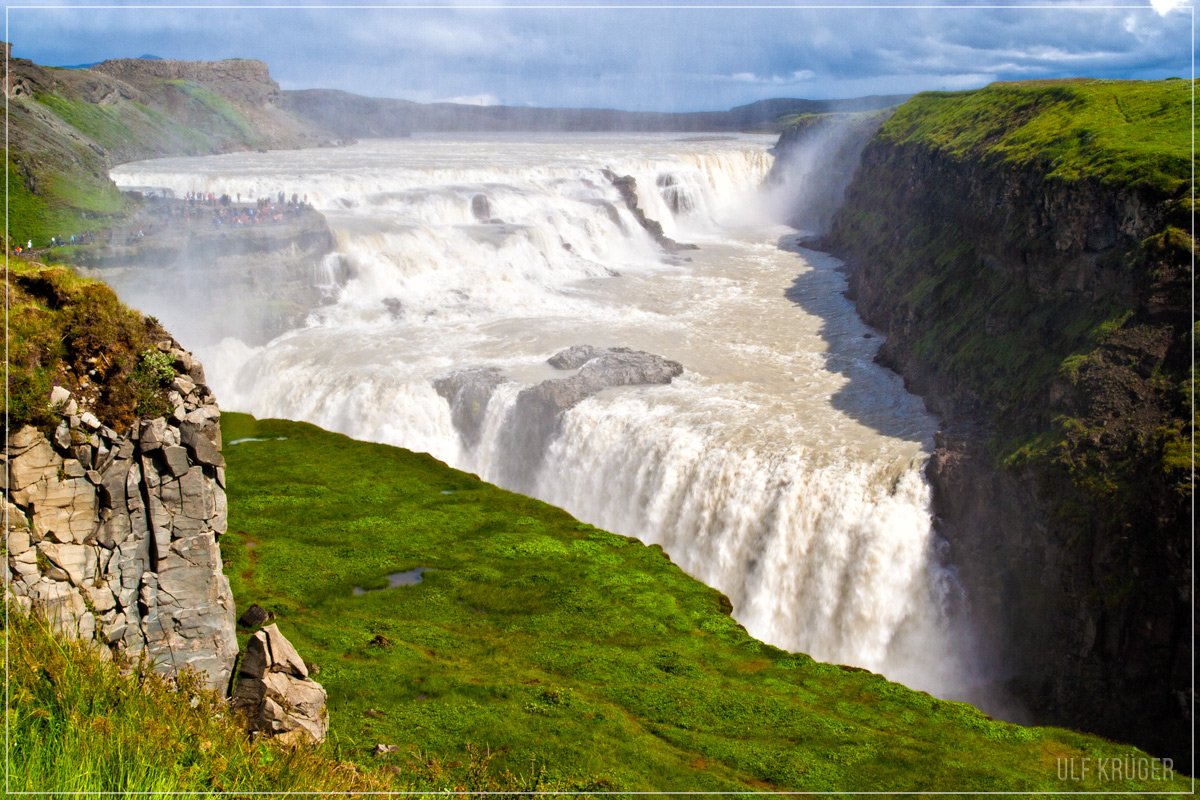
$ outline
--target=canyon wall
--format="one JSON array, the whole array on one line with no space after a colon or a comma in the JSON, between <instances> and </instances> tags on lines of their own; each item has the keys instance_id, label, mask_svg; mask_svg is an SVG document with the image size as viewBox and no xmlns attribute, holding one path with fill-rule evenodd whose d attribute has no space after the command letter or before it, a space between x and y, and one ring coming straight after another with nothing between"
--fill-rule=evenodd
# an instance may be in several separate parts
<instances>
[{"instance_id":1,"label":"canyon wall","mask_svg":"<svg viewBox=\"0 0 1200 800\"><path fill-rule=\"evenodd\" d=\"M1190 326L1191 238L1189 234L1186 82L1141 83L1098 82L995 86L975 92L922 94L899 109L871 140L823 245L848 263L851 294L864 320L888 333L878 358L898 371L945 423L927 472L935 493L935 510L997 680L1028 707L1036 721L1083 729L1137 744L1190 770L1192 601Z\"/></svg>"}]
</instances>

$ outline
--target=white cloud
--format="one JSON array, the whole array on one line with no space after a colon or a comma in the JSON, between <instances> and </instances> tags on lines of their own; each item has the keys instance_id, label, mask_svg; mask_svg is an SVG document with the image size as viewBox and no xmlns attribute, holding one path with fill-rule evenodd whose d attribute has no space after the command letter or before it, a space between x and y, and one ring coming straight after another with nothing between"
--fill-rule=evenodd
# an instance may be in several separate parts
<instances>
[{"instance_id":1,"label":"white cloud","mask_svg":"<svg viewBox=\"0 0 1200 800\"><path fill-rule=\"evenodd\" d=\"M729 79L733 81L769 85L788 85L812 80L817 74L811 70L797 70L786 76L777 75L761 76L748 72L741 72L730 75Z\"/></svg>"},{"instance_id":2,"label":"white cloud","mask_svg":"<svg viewBox=\"0 0 1200 800\"><path fill-rule=\"evenodd\" d=\"M498 105L500 102L496 96L487 93L481 94L458 96L439 100L434 102L441 102L470 105L485 106Z\"/></svg>"},{"instance_id":3,"label":"white cloud","mask_svg":"<svg viewBox=\"0 0 1200 800\"><path fill-rule=\"evenodd\" d=\"M1187 0L1150 0L1152 6L1160 15L1165 16L1173 10L1184 5Z\"/></svg>"}]
</instances>

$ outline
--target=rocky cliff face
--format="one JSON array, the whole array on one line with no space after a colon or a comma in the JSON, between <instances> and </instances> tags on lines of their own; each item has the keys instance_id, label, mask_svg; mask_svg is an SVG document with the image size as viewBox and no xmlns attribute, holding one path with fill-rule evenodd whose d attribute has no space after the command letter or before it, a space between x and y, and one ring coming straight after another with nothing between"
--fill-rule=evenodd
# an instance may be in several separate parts
<instances>
[{"instance_id":1,"label":"rocky cliff face","mask_svg":"<svg viewBox=\"0 0 1200 800\"><path fill-rule=\"evenodd\" d=\"M222 568L218 542L227 525L219 410L205 383L203 367L173 341L162 341L157 349L168 357L176 373L169 393L173 409L168 417L142 421L124 434L106 426L65 390L57 387L51 401L61 421L50 439L29 425L9 436L3 452L10 596L25 610L38 612L65 635L93 640L107 653L136 657L143 652L163 673L172 674L188 666L204 675L208 687L225 694L238 648L234 627L234 601Z\"/></svg>"},{"instance_id":2,"label":"rocky cliff face","mask_svg":"<svg viewBox=\"0 0 1200 800\"><path fill-rule=\"evenodd\" d=\"M228 99L259 105L278 103L280 95L279 85L270 77L268 67L264 62L250 59L229 59L215 62L135 59L114 59L106 61L90 69L132 85L149 81L173 80L194 82L204 84Z\"/></svg>"},{"instance_id":3,"label":"rocky cliff face","mask_svg":"<svg viewBox=\"0 0 1200 800\"><path fill-rule=\"evenodd\" d=\"M113 241L79 248L73 256L82 276L102 279L129 303L161 320L173 333L198 347L231 336L256 346L304 323L311 310L332 300L350 274L335 252L334 236L322 214L310 209L289 210L281 220L253 226L212 225L213 213L210 209L188 210L184 201L152 199L132 222L114 231ZM196 315L190 311L197 307L221 309L222 313ZM146 236L136 236L139 230L150 231Z\"/></svg>"},{"instance_id":4,"label":"rocky cliff face","mask_svg":"<svg viewBox=\"0 0 1200 800\"><path fill-rule=\"evenodd\" d=\"M900 372L946 423L927 471L934 489L936 513L982 633L992 640L998 676L1041 722L1080 728L1137 744L1190 767L1191 555L1188 363L1190 253L1195 244L1183 233L1180 183L1110 180L1099 170L1064 178L1047 175L1062 164L1002 158L981 144L958 150L947 144L957 129L923 125L939 106L936 96L916 110L902 109L869 145L824 244L848 263L852 296L865 320L889 333L879 358ZM1036 114L1090 96L1034 96ZM1028 123L1026 115L993 133L997 142ZM995 114L1031 98L996 96Z\"/></svg>"}]
</instances>

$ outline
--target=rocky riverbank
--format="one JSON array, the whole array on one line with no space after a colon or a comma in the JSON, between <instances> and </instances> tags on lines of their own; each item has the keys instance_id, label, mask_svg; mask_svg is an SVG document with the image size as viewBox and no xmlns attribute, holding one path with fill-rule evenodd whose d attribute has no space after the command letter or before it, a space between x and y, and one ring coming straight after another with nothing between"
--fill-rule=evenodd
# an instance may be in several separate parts
<instances>
[{"instance_id":1,"label":"rocky riverbank","mask_svg":"<svg viewBox=\"0 0 1200 800\"><path fill-rule=\"evenodd\" d=\"M107 240L76 248L69 257L83 276L101 279L142 310L167 322L182 336L198 345L233 336L255 346L303 323L310 311L331 299L348 275L335 253L335 239L322 215L308 206L286 204L278 210L249 217L253 204L194 208L181 199L148 198L146 205L133 219L113 229ZM172 308L198 306L214 309L211 315L188 314L186 321L173 319Z\"/></svg>"}]
</instances>

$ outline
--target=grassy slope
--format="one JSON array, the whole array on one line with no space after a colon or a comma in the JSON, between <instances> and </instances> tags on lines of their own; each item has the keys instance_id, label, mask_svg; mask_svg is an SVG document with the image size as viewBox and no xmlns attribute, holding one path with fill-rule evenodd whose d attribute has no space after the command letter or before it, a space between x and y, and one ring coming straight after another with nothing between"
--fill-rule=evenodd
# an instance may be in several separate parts
<instances>
[{"instance_id":1,"label":"grassy slope","mask_svg":"<svg viewBox=\"0 0 1200 800\"><path fill-rule=\"evenodd\" d=\"M145 354L154 350L156 343L171 338L153 318L146 318L121 304L114 292L100 281L81 279L65 267L52 267L14 257L8 259L6 274L7 324L5 330L8 428L14 431L29 423L49 433L60 419L46 407L53 384L64 386L108 424L125 431L137 415L152 417L167 413L164 381L145 365Z\"/></svg>"},{"instance_id":2,"label":"grassy slope","mask_svg":"<svg viewBox=\"0 0 1200 800\"><path fill-rule=\"evenodd\" d=\"M880 132L880 140L891 144L918 143L965 158L986 162L996 160L1016 168L1039 168L1049 180L1094 180L1123 187L1144 185L1172 195L1186 187L1190 176L1191 85L1186 81L1141 82L1078 79L1074 81L999 83L980 90L960 93L926 92L906 102Z\"/></svg>"},{"instance_id":3,"label":"grassy slope","mask_svg":"<svg viewBox=\"0 0 1200 800\"><path fill-rule=\"evenodd\" d=\"M177 684L165 682L142 662L127 677L109 660L101 660L92 646L59 640L40 624L10 609L3 635L8 655L4 677L11 698L8 712L7 787L16 792L134 792L211 791L358 790L388 788L379 776L364 776L350 765L336 763L328 755L306 750L286 751L269 742L251 743L215 695L207 693L186 676Z\"/></svg>"},{"instance_id":4,"label":"grassy slope","mask_svg":"<svg viewBox=\"0 0 1200 800\"><path fill-rule=\"evenodd\" d=\"M255 601L278 614L280 627L320 670L317 677L330 693L331 727L346 753L363 761L378 742L463 758L468 744L499 751L493 766L525 775L541 769L556 785L634 790L806 789L811 790L1061 790L1056 758L1120 756L1131 749L1063 730L1023 728L991 720L969 706L940 701L868 673L814 662L755 641L729 617L726 598L682 573L659 549L595 529L542 502L500 490L419 453L351 440L308 425L226 413L223 419L231 527L221 544L240 609ZM428 567L421 584L353 595L353 586L381 589L386 574ZM1186 789L1181 780L1171 785L1072 784L1068 789Z\"/></svg>"},{"instance_id":5,"label":"grassy slope","mask_svg":"<svg viewBox=\"0 0 1200 800\"><path fill-rule=\"evenodd\" d=\"M46 246L51 235L69 236L101 229L125 218L135 207L106 176L111 164L132 160L173 155L208 154L263 146L265 139L242 110L200 83L172 80L153 81L146 92L130 93L140 99L131 99L114 91L105 105L89 99L96 93L93 81L116 87L116 80L82 71L43 68L15 63L13 69L34 81L35 96L20 96L10 99L9 117L11 149L8 153L9 234L14 244L24 245L31 238L38 249Z\"/></svg>"},{"instance_id":6,"label":"grassy slope","mask_svg":"<svg viewBox=\"0 0 1200 800\"><path fill-rule=\"evenodd\" d=\"M41 624L12 609L0 621L0 633L8 658L0 667L9 694L6 788L17 793L98 793L166 797L178 794L240 796L254 793L276 796L284 792L364 793L410 791L464 794L485 791L544 791L562 788L537 776L520 776L489 766L492 755L481 749L468 752L463 762L450 766L430 754L409 754L396 765L383 763L367 769L344 759L335 742L321 747L284 748L272 739L249 740L242 723L217 696L202 688L190 673L168 682L152 671L145 660L117 666L88 644L60 640Z\"/></svg>"}]
</instances>

